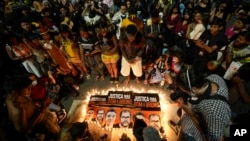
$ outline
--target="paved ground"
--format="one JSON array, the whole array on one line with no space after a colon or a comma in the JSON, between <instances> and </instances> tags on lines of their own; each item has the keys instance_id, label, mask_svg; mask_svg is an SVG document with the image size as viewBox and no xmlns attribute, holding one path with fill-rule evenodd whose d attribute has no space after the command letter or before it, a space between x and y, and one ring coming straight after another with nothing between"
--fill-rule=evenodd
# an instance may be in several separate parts
<instances>
[{"instance_id":1,"label":"paved ground","mask_svg":"<svg viewBox=\"0 0 250 141\"><path fill-rule=\"evenodd\" d=\"M106 77L104 81L95 81L93 77L89 80L84 80L84 83L80 85L80 94L78 97L74 97L68 96L63 99L62 98L62 103L68 113L68 116L65 122L68 123L76 122L81 120L82 122L83 118L78 116L85 115L84 110L87 106L88 101L88 97L92 94L101 93L107 94L108 90L112 89L113 90L121 89L127 91L132 89L132 91L142 92L146 92L157 91L159 94L160 100L162 105L164 104L164 106L162 106L162 113L164 118L164 121L162 121L162 125L166 127L165 129L167 134L168 141L175 140L175 135L173 131L169 128L167 122L169 119L176 120L176 114L175 114L177 109L175 104L173 104L169 103L169 90L164 89L159 87L160 86L151 86L143 84L142 80L140 84L136 84L135 80L132 79L128 85L127 86L123 85L124 77L120 76L120 80L118 84L111 84L109 81L109 77ZM79 107L79 103L81 103L80 105ZM80 107L80 110L76 110L79 109Z\"/></svg>"}]
</instances>

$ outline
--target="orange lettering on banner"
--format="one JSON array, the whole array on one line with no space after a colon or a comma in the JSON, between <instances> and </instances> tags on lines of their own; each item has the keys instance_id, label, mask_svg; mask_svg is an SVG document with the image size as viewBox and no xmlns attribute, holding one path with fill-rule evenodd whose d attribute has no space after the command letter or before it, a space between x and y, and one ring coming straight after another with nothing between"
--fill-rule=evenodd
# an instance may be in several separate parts
<instances>
[{"instance_id":1,"label":"orange lettering on banner","mask_svg":"<svg viewBox=\"0 0 250 141\"><path fill-rule=\"evenodd\" d=\"M134 106L137 107L144 107L145 105L145 103L143 102L134 102Z\"/></svg>"},{"instance_id":2,"label":"orange lettering on banner","mask_svg":"<svg viewBox=\"0 0 250 141\"><path fill-rule=\"evenodd\" d=\"M146 105L146 107L159 107L159 103L157 102L147 102Z\"/></svg>"},{"instance_id":3,"label":"orange lettering on banner","mask_svg":"<svg viewBox=\"0 0 250 141\"><path fill-rule=\"evenodd\" d=\"M107 103L110 104L117 104L118 100L116 99L108 99Z\"/></svg>"},{"instance_id":4,"label":"orange lettering on banner","mask_svg":"<svg viewBox=\"0 0 250 141\"><path fill-rule=\"evenodd\" d=\"M119 104L132 104L132 99L120 99L119 102Z\"/></svg>"}]
</instances>

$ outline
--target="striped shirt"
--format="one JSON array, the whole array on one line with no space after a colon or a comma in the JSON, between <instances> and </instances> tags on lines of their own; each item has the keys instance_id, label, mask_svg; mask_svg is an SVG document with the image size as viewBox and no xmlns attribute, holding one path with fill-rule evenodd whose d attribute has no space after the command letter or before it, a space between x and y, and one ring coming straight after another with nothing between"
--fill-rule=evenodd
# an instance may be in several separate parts
<instances>
[{"instance_id":1,"label":"striped shirt","mask_svg":"<svg viewBox=\"0 0 250 141\"><path fill-rule=\"evenodd\" d=\"M181 126L181 130L184 131L182 132L192 137L197 141L202 141L202 135L199 130L198 130L190 117L186 114L184 114L179 122Z\"/></svg>"},{"instance_id":2,"label":"striped shirt","mask_svg":"<svg viewBox=\"0 0 250 141\"><path fill-rule=\"evenodd\" d=\"M205 99L203 100L197 104L192 105L193 110L198 113L200 113L203 117L206 123L207 128L207 132L206 135L209 141L218 141L222 138L224 134L224 130L228 124L230 120L231 115L231 111L229 105L229 104L224 101L215 99ZM212 82L217 84L219 88L216 94L222 95L224 97L228 100L228 89L225 82L224 81L221 77L215 74L211 74L206 78Z\"/></svg>"}]
</instances>

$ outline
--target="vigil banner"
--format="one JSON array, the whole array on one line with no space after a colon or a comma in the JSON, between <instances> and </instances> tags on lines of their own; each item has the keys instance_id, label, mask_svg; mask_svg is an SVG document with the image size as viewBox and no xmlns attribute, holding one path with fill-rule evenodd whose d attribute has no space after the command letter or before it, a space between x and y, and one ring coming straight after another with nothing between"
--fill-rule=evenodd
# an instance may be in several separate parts
<instances>
[{"instance_id":1,"label":"vigil banner","mask_svg":"<svg viewBox=\"0 0 250 141\"><path fill-rule=\"evenodd\" d=\"M132 96L133 98L133 93L130 91L126 92L122 91L111 91L108 93L107 100L107 105L121 107L131 107L133 105L133 101Z\"/></svg>"},{"instance_id":2,"label":"vigil banner","mask_svg":"<svg viewBox=\"0 0 250 141\"><path fill-rule=\"evenodd\" d=\"M133 106L136 108L140 108L146 110L151 110L155 109L156 111L160 111L160 105L159 98L158 94L146 93L134 93L133 96Z\"/></svg>"},{"instance_id":3,"label":"vigil banner","mask_svg":"<svg viewBox=\"0 0 250 141\"><path fill-rule=\"evenodd\" d=\"M93 95L92 97L91 95L88 105L89 107L94 106L102 105L106 105L107 103L107 96L101 95Z\"/></svg>"},{"instance_id":4,"label":"vigil banner","mask_svg":"<svg viewBox=\"0 0 250 141\"><path fill-rule=\"evenodd\" d=\"M88 107L84 121L91 122L96 124L100 127L109 130L109 129L118 128L126 129L131 128L133 127L134 119L136 118L140 119L144 119L147 124L152 126L157 125L154 123L158 123L157 126L161 127L161 111L151 110L145 110L147 109L142 110L141 108L130 108L112 107L94 106L92 107Z\"/></svg>"},{"instance_id":5,"label":"vigil banner","mask_svg":"<svg viewBox=\"0 0 250 141\"><path fill-rule=\"evenodd\" d=\"M109 129L112 128L132 128L134 117L144 119L150 125L150 118L156 118L160 125L161 111L160 106L159 97L157 93L134 93L131 91L110 91L105 95L95 95L91 96L89 101L87 110L85 118L85 121L91 121L96 123L100 127Z\"/></svg>"},{"instance_id":6,"label":"vigil banner","mask_svg":"<svg viewBox=\"0 0 250 141\"><path fill-rule=\"evenodd\" d=\"M133 127L136 119L143 119L146 123L148 125L152 126L157 129L157 130L161 136L164 132L163 127L164 123L160 106L160 101L159 97L157 93L135 93L131 91L110 91L106 93L108 94L93 95L89 98L87 109L85 109L85 115L83 120L89 123L90 130L94 135L95 139L98 140L102 139L105 135L107 141L120 140L121 136L125 133L132 141L136 141L136 140L133 134Z\"/></svg>"}]
</instances>

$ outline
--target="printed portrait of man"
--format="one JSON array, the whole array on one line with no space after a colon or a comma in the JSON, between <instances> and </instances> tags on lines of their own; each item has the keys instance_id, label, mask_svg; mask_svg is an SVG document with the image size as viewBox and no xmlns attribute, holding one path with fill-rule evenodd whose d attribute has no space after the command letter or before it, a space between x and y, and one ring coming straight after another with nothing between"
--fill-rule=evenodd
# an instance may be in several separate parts
<instances>
[{"instance_id":1,"label":"printed portrait of man","mask_svg":"<svg viewBox=\"0 0 250 141\"><path fill-rule=\"evenodd\" d=\"M85 119L86 123L87 122L91 121L94 115L94 109L89 109L86 114Z\"/></svg>"},{"instance_id":2,"label":"printed portrait of man","mask_svg":"<svg viewBox=\"0 0 250 141\"><path fill-rule=\"evenodd\" d=\"M91 121L93 121L97 123L95 124L99 124L97 125L102 126L103 121L105 113L104 109L99 109L98 111L97 109L96 118Z\"/></svg>"},{"instance_id":3,"label":"printed portrait of man","mask_svg":"<svg viewBox=\"0 0 250 141\"><path fill-rule=\"evenodd\" d=\"M106 112L105 119L105 123L104 128L107 129L112 129L115 121L116 119L116 111L114 109L110 109Z\"/></svg>"},{"instance_id":4,"label":"printed portrait of man","mask_svg":"<svg viewBox=\"0 0 250 141\"><path fill-rule=\"evenodd\" d=\"M151 126L155 128L159 131L160 131L161 125L160 116L157 114L150 114L149 117L149 126Z\"/></svg>"},{"instance_id":5,"label":"printed portrait of man","mask_svg":"<svg viewBox=\"0 0 250 141\"><path fill-rule=\"evenodd\" d=\"M115 124L114 127L115 128L132 128L131 115L130 111L128 110L122 110L120 113L120 118L119 123Z\"/></svg>"}]
</instances>

